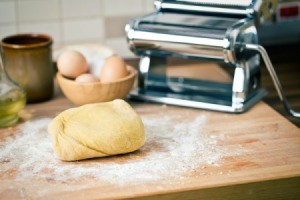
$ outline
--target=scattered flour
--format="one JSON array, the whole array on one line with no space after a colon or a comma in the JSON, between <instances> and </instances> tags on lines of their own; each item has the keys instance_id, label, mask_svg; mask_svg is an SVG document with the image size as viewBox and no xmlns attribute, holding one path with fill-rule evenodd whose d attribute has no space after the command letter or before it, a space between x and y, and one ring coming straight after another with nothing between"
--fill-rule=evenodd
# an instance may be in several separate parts
<instances>
[{"instance_id":1,"label":"scattered flour","mask_svg":"<svg viewBox=\"0 0 300 200\"><path fill-rule=\"evenodd\" d=\"M27 122L20 127L20 131L13 136L6 138L5 141L0 141L0 177L4 174L10 174L10 169L18 169L13 173L16 180L40 178L53 181L61 181L59 182L82 180L89 178L99 179L108 183L122 185L131 182L144 182L157 180L184 179L187 172L201 168L204 165L212 165L217 166L221 163L224 152L218 144L218 141L223 138L218 136L211 137L203 132L202 127L207 120L205 116L200 116L189 122L183 121L174 126L173 119L168 117L161 118L149 117L141 117L145 125L147 138L146 143L141 149L133 153L116 157L109 157L77 162L64 162L57 159L52 148L51 137L47 132L47 127L51 119L47 118Z\"/></svg>"}]
</instances>

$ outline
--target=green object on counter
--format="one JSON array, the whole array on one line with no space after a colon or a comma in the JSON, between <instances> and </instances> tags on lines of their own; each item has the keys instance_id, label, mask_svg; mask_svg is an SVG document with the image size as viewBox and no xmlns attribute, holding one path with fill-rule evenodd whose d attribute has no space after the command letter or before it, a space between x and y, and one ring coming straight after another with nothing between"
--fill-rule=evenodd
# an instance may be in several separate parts
<instances>
[{"instance_id":1,"label":"green object on counter","mask_svg":"<svg viewBox=\"0 0 300 200\"><path fill-rule=\"evenodd\" d=\"M19 117L18 115L19 111L23 109L25 107L26 103L26 94L24 90L14 82L11 80L7 73L5 69L5 67L2 61L2 57L0 55L0 127L6 127L14 125L18 121Z\"/></svg>"}]
</instances>

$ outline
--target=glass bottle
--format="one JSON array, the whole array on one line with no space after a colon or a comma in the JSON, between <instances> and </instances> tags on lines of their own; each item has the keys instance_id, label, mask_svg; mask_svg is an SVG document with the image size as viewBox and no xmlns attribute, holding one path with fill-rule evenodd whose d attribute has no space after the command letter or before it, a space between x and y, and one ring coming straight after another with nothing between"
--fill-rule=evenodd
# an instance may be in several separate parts
<instances>
[{"instance_id":1,"label":"glass bottle","mask_svg":"<svg viewBox=\"0 0 300 200\"><path fill-rule=\"evenodd\" d=\"M14 82L11 80L7 73L1 56L0 57L0 127L7 127L13 125L17 122L19 118L18 114L20 110L21 110L25 107L26 101L26 94L24 90Z\"/></svg>"}]
</instances>

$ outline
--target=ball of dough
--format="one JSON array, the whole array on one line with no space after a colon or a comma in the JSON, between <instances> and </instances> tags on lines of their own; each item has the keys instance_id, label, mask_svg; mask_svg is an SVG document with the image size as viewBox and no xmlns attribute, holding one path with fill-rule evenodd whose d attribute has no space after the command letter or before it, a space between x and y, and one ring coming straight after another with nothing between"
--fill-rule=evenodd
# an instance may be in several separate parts
<instances>
[{"instance_id":1,"label":"ball of dough","mask_svg":"<svg viewBox=\"0 0 300 200\"><path fill-rule=\"evenodd\" d=\"M48 131L52 136L54 149L59 159L66 161L72 161L97 157L101 157L127 153L137 150L145 143L145 137L144 126L141 119L128 103L122 100L114 100L114 101L103 103L87 104L76 108L72 108L62 112L51 121L48 127Z\"/></svg>"}]
</instances>

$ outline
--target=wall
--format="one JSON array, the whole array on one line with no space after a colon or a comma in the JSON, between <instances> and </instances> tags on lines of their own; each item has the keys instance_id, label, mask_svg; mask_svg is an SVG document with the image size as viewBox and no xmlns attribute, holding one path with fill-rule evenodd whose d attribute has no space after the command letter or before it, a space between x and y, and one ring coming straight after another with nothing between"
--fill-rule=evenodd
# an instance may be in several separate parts
<instances>
[{"instance_id":1,"label":"wall","mask_svg":"<svg viewBox=\"0 0 300 200\"><path fill-rule=\"evenodd\" d=\"M54 47L58 47L66 45L76 44L93 43L104 44L113 48L120 55L126 57L134 56L128 49L126 42L124 31L124 26L129 19L135 16L140 16L154 11L153 0L0 0L0 38L11 34L29 32L38 32L50 34L54 39ZM267 24L261 28L259 33L262 44L268 44L300 41L299 32L300 14L297 20L287 20L287 22L276 24L276 26ZM300 4L298 0L280 0L280 3L288 3L292 2Z\"/></svg>"},{"instance_id":2,"label":"wall","mask_svg":"<svg viewBox=\"0 0 300 200\"><path fill-rule=\"evenodd\" d=\"M75 44L93 43L109 45L119 54L125 57L133 56L128 49L125 38L124 27L127 21L134 16L140 16L150 12L154 11L153 0L0 0L0 37L3 38L5 36L17 33L33 32L46 33L51 35L54 40L54 48L61 46Z\"/></svg>"}]
</instances>

